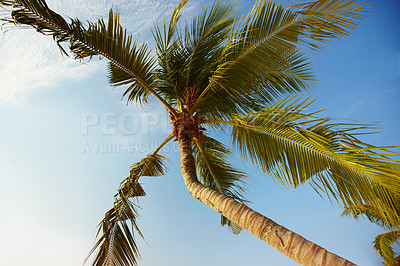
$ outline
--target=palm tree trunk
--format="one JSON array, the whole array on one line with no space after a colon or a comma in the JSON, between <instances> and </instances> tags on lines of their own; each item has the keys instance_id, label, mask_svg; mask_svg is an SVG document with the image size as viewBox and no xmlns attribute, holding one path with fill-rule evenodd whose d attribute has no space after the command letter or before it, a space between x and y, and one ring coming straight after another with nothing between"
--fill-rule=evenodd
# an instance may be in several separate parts
<instances>
[{"instance_id":1,"label":"palm tree trunk","mask_svg":"<svg viewBox=\"0 0 400 266\"><path fill-rule=\"evenodd\" d=\"M355 265L355 264L335 254L329 252L325 249L308 240L255 211L245 205L202 185L197 179L195 163L192 153L191 141L189 136L180 130L178 138L181 158L181 169L186 186L189 191L194 198L204 203L260 239L290 258L303 265L332 265L336 266L345 265Z\"/></svg>"}]
</instances>

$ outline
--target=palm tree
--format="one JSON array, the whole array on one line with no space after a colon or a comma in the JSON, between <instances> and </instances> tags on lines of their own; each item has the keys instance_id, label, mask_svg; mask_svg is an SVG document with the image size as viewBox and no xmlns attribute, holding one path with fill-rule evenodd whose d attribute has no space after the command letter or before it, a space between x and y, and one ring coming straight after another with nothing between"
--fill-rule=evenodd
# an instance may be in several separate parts
<instances>
[{"instance_id":1,"label":"palm tree","mask_svg":"<svg viewBox=\"0 0 400 266\"><path fill-rule=\"evenodd\" d=\"M366 204L374 207L387 223L394 223L398 218L393 198L399 194L399 163L387 155L396 155L387 148L372 146L357 139L357 132L369 127L365 125L339 123L320 116L318 112L307 113L306 108L314 101L296 96L282 97L286 94L298 93L306 90L313 79L310 62L300 48L322 49L320 45L330 40L346 36L366 10L366 6L351 0L317 0L310 3L286 6L269 1L257 1L248 16L236 17L234 4L217 1L210 8L204 9L179 31L181 10L188 0L182 0L174 10L169 23L154 27L153 32L156 44L156 52L154 56L146 44L140 44L120 26L118 14L110 10L107 24L103 19L86 25L76 18L68 22L48 7L44 0L0 0L9 15L1 19L5 22L32 26L39 32L52 36L61 50L67 55L66 46L77 60L99 55L109 60L109 79L111 86L125 86L124 96L129 100L145 105L151 97L159 100L169 112L173 129L171 135L151 154L132 166L129 176L121 182L113 207L106 214L99 227L98 240L91 252L97 252L93 265L136 265L139 253L133 235L135 231L141 234L136 222L136 200L145 193L139 182L139 177L163 175L166 158L158 154L163 146L175 139L179 144L182 174L187 188L194 198L206 204L221 214L221 223L237 233L243 228L289 257L304 265L355 265L328 251L246 206L243 178L247 175L229 163L230 149L205 133L213 130L230 134L236 151L244 158L286 186L294 188L304 183L310 183L319 194L332 198L345 207L353 206L358 211ZM128 221L132 223L134 230L129 228Z\"/></svg>"}]
</instances>

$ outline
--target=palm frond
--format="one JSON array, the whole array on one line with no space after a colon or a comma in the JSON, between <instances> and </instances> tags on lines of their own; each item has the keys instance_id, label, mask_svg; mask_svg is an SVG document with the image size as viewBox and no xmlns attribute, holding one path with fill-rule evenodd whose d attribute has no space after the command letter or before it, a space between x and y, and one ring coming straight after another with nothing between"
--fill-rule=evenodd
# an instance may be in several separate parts
<instances>
[{"instance_id":1,"label":"palm frond","mask_svg":"<svg viewBox=\"0 0 400 266\"><path fill-rule=\"evenodd\" d=\"M183 0L175 7L168 26L164 20L163 29L157 24L154 25L154 29L152 31L155 41L157 49L158 61L159 68L155 71L157 78L157 89L167 100L171 104L177 104L178 101L175 93L174 86L178 83L173 79L176 75L178 66L180 66L186 57L186 52L182 50L182 41L177 34L177 28L179 20L181 16L181 10L186 4L188 0Z\"/></svg>"},{"instance_id":2,"label":"palm frond","mask_svg":"<svg viewBox=\"0 0 400 266\"><path fill-rule=\"evenodd\" d=\"M90 252L88 258L97 250L93 265L103 266L110 265L137 265L137 260L140 256L140 254L134 238L134 230L142 237L143 237L137 225L137 198L146 194L138 181L139 177L144 176L159 176L164 174L166 170L165 165L166 159L162 156L154 153L148 155L140 161L132 165L129 176L122 182L118 191L114 198L114 207L109 210L99 225L99 229L97 234L98 240ZM129 228L128 221L131 222L132 228Z\"/></svg>"},{"instance_id":3,"label":"palm frond","mask_svg":"<svg viewBox=\"0 0 400 266\"><path fill-rule=\"evenodd\" d=\"M224 45L230 34L235 20L232 12L234 5L230 3L225 4L217 0L212 6L201 11L199 15L195 16L190 23L185 24L184 34L174 29L175 34L173 40L168 48L165 47L166 30L174 27L169 26L168 28L164 23L164 35L158 26L156 25L155 36L158 49L159 63L160 67L157 71L157 76L159 84L158 90L168 99L172 102L182 102L179 104L184 104L184 93L190 88L200 91L208 85L210 76L215 69L220 58ZM175 23L175 20L171 18L171 23Z\"/></svg>"},{"instance_id":4,"label":"palm frond","mask_svg":"<svg viewBox=\"0 0 400 266\"><path fill-rule=\"evenodd\" d=\"M60 43L71 41L74 30L73 25L67 23L63 17L50 9L44 0L37 0L33 1L27 0L1 0L0 5L3 6L10 7L10 14L2 18L3 21L17 25L27 25L33 27L39 32L45 35L51 35L62 52L68 55Z\"/></svg>"},{"instance_id":5,"label":"palm frond","mask_svg":"<svg viewBox=\"0 0 400 266\"><path fill-rule=\"evenodd\" d=\"M80 32L78 41L69 47L78 59L93 55L95 53L103 56L110 60L109 73L109 78L110 84L114 86L129 85L128 89L124 92L123 96L128 95L128 101L146 102L149 95L153 93L154 83L153 71L155 61L145 43L139 45L137 41L134 41L132 35L128 35L125 29L119 24L119 14L114 12L110 8L107 26L103 19L99 19L96 23L90 23L87 29ZM80 22L76 21L73 23L77 24ZM83 28L82 24L77 26Z\"/></svg>"},{"instance_id":6,"label":"palm frond","mask_svg":"<svg viewBox=\"0 0 400 266\"><path fill-rule=\"evenodd\" d=\"M317 0L301 7L289 7L270 1L261 0L256 2L252 10L237 29L225 49L224 56L213 75L208 86L203 92L195 106L215 96L214 94L221 91L236 99L232 102L247 104L250 97L254 97L253 102L267 103L286 93L299 92L308 88L308 82L313 79L310 69L308 60L298 52L301 42L311 47L319 48L319 44L335 38L339 38L348 34L348 29L354 28L357 20L362 16L366 6L350 0ZM298 64L292 64L297 60Z\"/></svg>"},{"instance_id":7,"label":"palm frond","mask_svg":"<svg viewBox=\"0 0 400 266\"><path fill-rule=\"evenodd\" d=\"M247 113L253 110L257 110L270 103L283 94L300 92L307 89L309 85L314 79L310 63L305 55L296 49L285 54L283 51L277 52L280 56L284 56L286 61L290 61L290 65L284 68L279 66L273 70L274 66L273 62L268 63L269 70L265 68L262 63L258 64L253 68L251 64L245 63L238 65L232 73L226 76L226 80L219 80L215 73L211 79L209 95L201 104L200 109L205 112L207 119L229 119L232 113ZM251 73L257 67L263 74L257 75ZM261 60L268 59L269 56L265 56L264 59L260 58ZM200 96L199 101L203 101ZM249 80L253 83L249 84Z\"/></svg>"},{"instance_id":8,"label":"palm frond","mask_svg":"<svg viewBox=\"0 0 400 266\"><path fill-rule=\"evenodd\" d=\"M394 248L394 245L399 242L400 236L400 231L398 230L394 230L396 231L392 231L381 234L376 237L373 243L376 250L383 259L385 265L390 266L395 265L399 265L400 260L398 256L396 256Z\"/></svg>"},{"instance_id":9,"label":"palm frond","mask_svg":"<svg viewBox=\"0 0 400 266\"><path fill-rule=\"evenodd\" d=\"M136 223L137 213L137 205L132 201L137 197L146 195L139 182L130 180L123 185L118 194L115 200L114 207L109 210L99 225L99 229L97 234L98 240L90 252L88 258L97 250L98 250L93 262L93 265L99 266L114 265L137 265L137 258L140 256L139 251L134 238L133 227L140 236L142 235ZM127 198L123 193L129 191L130 198ZM132 229L128 225L128 220L132 223Z\"/></svg>"},{"instance_id":10,"label":"palm frond","mask_svg":"<svg viewBox=\"0 0 400 266\"><path fill-rule=\"evenodd\" d=\"M231 3L226 3L216 0L210 8L206 8L200 12L197 16L193 17L190 27L187 24L185 28L184 45L186 50L189 51L189 57L185 66L185 73L187 73L187 77L185 87L189 88L194 87L201 89L205 88L209 81L209 78L216 67L216 63L220 60L225 43L231 34L235 20L233 12L235 4Z\"/></svg>"},{"instance_id":11,"label":"palm frond","mask_svg":"<svg viewBox=\"0 0 400 266\"><path fill-rule=\"evenodd\" d=\"M213 189L221 193L242 203L246 202L243 197L244 191L243 185L245 176L244 173L234 168L231 164L227 162L230 151L220 142L212 138L203 135L200 140L195 140L193 146L193 152L195 159L196 166L200 182L205 186ZM232 232L236 234L242 231L240 227L225 217L221 216L221 226L227 225Z\"/></svg>"},{"instance_id":12,"label":"palm frond","mask_svg":"<svg viewBox=\"0 0 400 266\"><path fill-rule=\"evenodd\" d=\"M244 158L249 160L256 166L269 173L286 187L295 187L309 180L317 192L321 191L348 206L361 206L365 204L373 206L379 211L382 217L387 217L395 224L399 216L395 210L394 194L398 198L400 190L400 170L399 161L386 155L399 156L385 147L376 147L362 142L355 137L356 131L366 127L365 125L357 125L333 123L331 119L317 117L316 113L306 114L302 111L313 102L309 99L299 102L300 98L287 98L268 108L242 116L234 116L232 122L214 121L216 123L223 123L232 125L232 134L233 142Z\"/></svg>"},{"instance_id":13,"label":"palm frond","mask_svg":"<svg viewBox=\"0 0 400 266\"><path fill-rule=\"evenodd\" d=\"M188 0L181 0L177 6L175 7L168 25L168 30L165 20L163 26L163 31L161 31L160 26L157 24L154 25L154 29L152 30L153 36L155 40L159 57L165 59L162 61L168 61L168 58L166 57L167 51L176 34L178 22L181 16L181 11L183 7L187 4Z\"/></svg>"},{"instance_id":14,"label":"palm frond","mask_svg":"<svg viewBox=\"0 0 400 266\"><path fill-rule=\"evenodd\" d=\"M355 28L359 19L363 17L370 7L366 2L357 2L353 0L318 0L296 5L288 6L296 12L297 16L295 21L302 29L298 40L304 43L311 48L321 49L320 43L326 43L333 39L339 39L345 36L349 35L349 30Z\"/></svg>"},{"instance_id":15,"label":"palm frond","mask_svg":"<svg viewBox=\"0 0 400 266\"><path fill-rule=\"evenodd\" d=\"M152 154L147 155L147 157L138 162L133 165L132 166L130 172L130 177L133 178L133 177L138 178L142 176L160 176L165 174L166 168L165 163L167 160L166 158L160 155L154 153Z\"/></svg>"}]
</instances>

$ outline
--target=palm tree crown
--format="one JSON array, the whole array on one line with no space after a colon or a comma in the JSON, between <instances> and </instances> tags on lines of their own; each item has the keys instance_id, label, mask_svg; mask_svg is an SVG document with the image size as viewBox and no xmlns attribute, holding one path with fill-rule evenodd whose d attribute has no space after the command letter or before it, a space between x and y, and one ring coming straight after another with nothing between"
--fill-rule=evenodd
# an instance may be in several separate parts
<instances>
[{"instance_id":1,"label":"palm tree crown","mask_svg":"<svg viewBox=\"0 0 400 266\"><path fill-rule=\"evenodd\" d=\"M193 156L198 178L202 185L242 204L246 203L244 179L247 175L229 162L231 150L221 142L207 135L209 131L222 131L230 134L235 150L243 157L287 187L295 187L307 182L321 195L329 197L355 212L362 212L365 205L372 206L386 224L398 224L397 201L400 189L399 165L389 147L376 147L358 140L357 134L363 130L368 129L368 125L339 123L316 112L309 113L305 110L314 100L297 96L284 96L306 91L314 78L309 58L304 54L307 49L319 50L324 43L347 35L366 11L367 5L350 0L316 0L309 3L287 6L269 1L258 0L246 16L238 17L234 4L217 1L182 26L180 22L181 11L188 0L182 0L174 10L169 22L154 27L153 32L156 45L154 54L145 43L141 44L124 30L119 22L119 15L111 9L108 19L86 24L75 18L68 22L48 8L44 0L0 0L10 12L2 21L32 26L39 32L52 36L65 55L68 49L77 60L99 55L109 60L108 75L110 84L116 87L123 86L127 100L145 105L152 97L158 100L168 109L174 131L154 152L132 166L129 176L122 182L115 199L114 207L109 210L100 224L97 242L91 253L97 250L94 265L134 265L139 254L128 220L132 222L134 229L141 235L136 223L137 212L134 200L146 194L138 181L141 176L155 176L164 174L166 158L158 154L159 150L171 140L180 140L180 146L189 143L186 147L189 157ZM227 225L235 234L241 231L241 225L222 214L221 225ZM182 168L191 166L182 162Z\"/></svg>"}]
</instances>

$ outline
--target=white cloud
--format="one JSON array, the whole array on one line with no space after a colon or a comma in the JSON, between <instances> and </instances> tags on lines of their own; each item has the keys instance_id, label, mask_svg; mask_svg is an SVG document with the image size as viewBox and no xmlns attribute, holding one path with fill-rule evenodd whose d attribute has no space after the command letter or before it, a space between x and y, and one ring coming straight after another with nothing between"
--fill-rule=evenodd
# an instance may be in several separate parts
<instances>
[{"instance_id":1,"label":"white cloud","mask_svg":"<svg viewBox=\"0 0 400 266\"><path fill-rule=\"evenodd\" d=\"M90 64L83 64L61 55L57 47L54 43L51 38L42 38L45 37L32 30L12 30L0 36L0 76L2 77L0 81L0 103L8 102L9 103L14 103L24 98L27 94L41 89L53 87L58 85L64 81L71 79L77 80L82 79L95 71L99 67L99 62L93 62Z\"/></svg>"}]
</instances>

